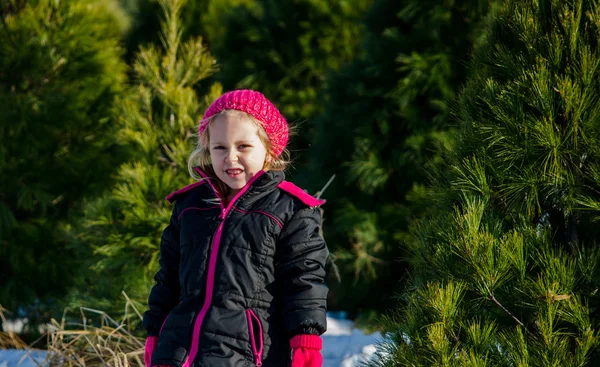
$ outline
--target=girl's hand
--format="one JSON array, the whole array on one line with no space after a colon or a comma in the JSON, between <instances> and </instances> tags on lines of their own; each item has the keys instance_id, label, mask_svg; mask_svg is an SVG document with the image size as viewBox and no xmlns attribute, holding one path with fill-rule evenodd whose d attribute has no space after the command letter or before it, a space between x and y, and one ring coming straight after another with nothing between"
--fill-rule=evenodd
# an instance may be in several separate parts
<instances>
[{"instance_id":1,"label":"girl's hand","mask_svg":"<svg viewBox=\"0 0 600 367\"><path fill-rule=\"evenodd\" d=\"M322 367L323 362L323 358L321 354L322 344L322 340L319 335L302 334L293 337L290 341L290 345L292 349L292 367Z\"/></svg>"},{"instance_id":2,"label":"girl's hand","mask_svg":"<svg viewBox=\"0 0 600 367\"><path fill-rule=\"evenodd\" d=\"M148 337L147 337L145 345L144 358L145 367L151 367L151 361L153 352L158 342L158 337L156 336L150 336Z\"/></svg>"}]
</instances>

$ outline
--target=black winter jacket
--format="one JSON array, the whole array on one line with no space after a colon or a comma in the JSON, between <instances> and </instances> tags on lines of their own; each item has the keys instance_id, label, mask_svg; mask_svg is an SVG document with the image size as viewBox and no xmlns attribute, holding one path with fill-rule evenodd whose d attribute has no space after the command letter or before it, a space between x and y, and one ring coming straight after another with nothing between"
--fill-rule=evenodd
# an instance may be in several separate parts
<instances>
[{"instance_id":1,"label":"black winter jacket","mask_svg":"<svg viewBox=\"0 0 600 367\"><path fill-rule=\"evenodd\" d=\"M252 366L275 367L290 366L289 338L308 327L324 332L326 328L326 306L327 288L324 282L327 247L319 232L321 219L318 207L323 203L283 179L283 173L274 171L264 172L260 171L226 207L213 202L219 198L210 180L203 180L178 190L167 197L170 202L176 201L169 226L163 232L160 249L160 269L155 277L156 283L149 296L149 309L144 315L143 324L149 336L160 336L152 358L152 365L208 367L219 366L245 367Z\"/></svg>"}]
</instances>

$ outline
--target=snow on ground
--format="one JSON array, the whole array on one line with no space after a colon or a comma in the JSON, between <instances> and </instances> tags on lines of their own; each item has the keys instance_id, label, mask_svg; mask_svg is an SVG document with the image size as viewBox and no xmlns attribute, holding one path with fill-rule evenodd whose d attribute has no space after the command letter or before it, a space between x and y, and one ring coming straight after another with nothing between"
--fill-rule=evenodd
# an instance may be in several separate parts
<instances>
[{"instance_id":1,"label":"snow on ground","mask_svg":"<svg viewBox=\"0 0 600 367\"><path fill-rule=\"evenodd\" d=\"M328 330L323 336L323 349L322 354L324 358L324 362L323 367L356 367L360 366L360 362L364 362L368 360L375 351L375 344L383 339L379 333L367 335L361 331L353 327L352 322L344 318L344 313L330 313L328 319Z\"/></svg>"},{"instance_id":2,"label":"snow on ground","mask_svg":"<svg viewBox=\"0 0 600 367\"><path fill-rule=\"evenodd\" d=\"M36 367L44 361L48 352L39 350L0 350L0 367Z\"/></svg>"},{"instance_id":3,"label":"snow on ground","mask_svg":"<svg viewBox=\"0 0 600 367\"><path fill-rule=\"evenodd\" d=\"M344 318L344 313L330 313L328 316L328 330L323 336L323 349L322 354L324 358L324 362L323 367L357 367L361 366L360 362L366 361L375 352L375 344L382 339L379 333L368 335L353 327L352 322ZM44 360L47 352L39 350L32 350L28 351L20 350L0 350L0 367L38 367Z\"/></svg>"}]
</instances>

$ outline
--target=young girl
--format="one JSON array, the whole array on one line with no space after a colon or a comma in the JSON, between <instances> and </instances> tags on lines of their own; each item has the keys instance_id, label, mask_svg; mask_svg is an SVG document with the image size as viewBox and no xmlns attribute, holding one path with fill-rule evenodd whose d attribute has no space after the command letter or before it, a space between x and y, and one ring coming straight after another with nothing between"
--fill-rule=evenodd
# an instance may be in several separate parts
<instances>
[{"instance_id":1,"label":"young girl","mask_svg":"<svg viewBox=\"0 0 600 367\"><path fill-rule=\"evenodd\" d=\"M143 324L148 333L145 352L145 366L210 367L220 366L307 367L320 367L322 363L320 335L326 330L326 299L328 290L324 282L327 247L319 232L321 218L318 207L323 203L283 178L286 161L283 157L288 140L288 125L276 107L260 93L252 90L237 90L224 94L211 104L199 124L199 146L190 157L188 166L192 175L200 181L172 193L165 199L175 204L169 225L163 232L160 248L160 269L155 277L156 283L149 296L149 309L144 315Z\"/></svg>"}]
</instances>

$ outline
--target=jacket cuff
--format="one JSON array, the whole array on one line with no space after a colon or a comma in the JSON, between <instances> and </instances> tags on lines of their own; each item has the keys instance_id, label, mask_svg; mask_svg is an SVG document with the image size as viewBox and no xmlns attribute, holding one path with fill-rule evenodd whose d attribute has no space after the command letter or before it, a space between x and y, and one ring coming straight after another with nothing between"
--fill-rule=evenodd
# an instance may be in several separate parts
<instances>
[{"instance_id":1,"label":"jacket cuff","mask_svg":"<svg viewBox=\"0 0 600 367\"><path fill-rule=\"evenodd\" d=\"M313 326L305 326L307 327L302 327L297 330L290 335L290 338L297 335L304 334L316 335L320 335L322 334L317 327Z\"/></svg>"},{"instance_id":2,"label":"jacket cuff","mask_svg":"<svg viewBox=\"0 0 600 367\"><path fill-rule=\"evenodd\" d=\"M310 310L300 310L291 312L284 317L284 325L288 336L301 333L302 329L305 327L313 327L317 329L319 334L323 334L326 330L327 321L326 312L321 309L312 309Z\"/></svg>"},{"instance_id":3,"label":"jacket cuff","mask_svg":"<svg viewBox=\"0 0 600 367\"><path fill-rule=\"evenodd\" d=\"M292 349L303 348L311 349L315 349L322 350L322 340L320 336L314 335L296 335L290 339L290 346Z\"/></svg>"}]
</instances>

